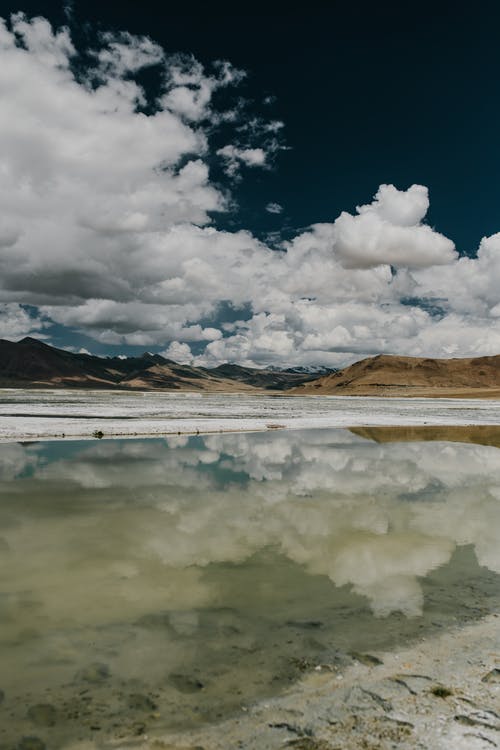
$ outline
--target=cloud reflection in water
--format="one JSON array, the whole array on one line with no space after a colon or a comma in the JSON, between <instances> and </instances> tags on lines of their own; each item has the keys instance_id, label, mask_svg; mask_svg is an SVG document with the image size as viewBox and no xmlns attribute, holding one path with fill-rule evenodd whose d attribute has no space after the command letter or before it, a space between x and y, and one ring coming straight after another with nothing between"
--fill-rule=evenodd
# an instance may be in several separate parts
<instances>
[{"instance_id":1,"label":"cloud reflection in water","mask_svg":"<svg viewBox=\"0 0 500 750\"><path fill-rule=\"evenodd\" d=\"M336 586L351 585L356 593L366 596L375 615L384 616L398 610L409 616L420 615L424 603L420 579L450 559L457 545L473 545L480 565L500 574L500 451L493 447L452 443L401 443L380 445L341 430L246 434L74 443L71 453L59 458L55 444L0 445L2 489L1 517L5 550L1 578L3 591L19 598L19 591L36 591L36 610L48 620L71 620L76 606L82 617L110 621L124 602L136 615L166 606L178 610L194 609L220 599L220 585L208 582L202 573L210 564L238 564L269 547L312 574L326 575Z\"/></svg>"}]
</instances>

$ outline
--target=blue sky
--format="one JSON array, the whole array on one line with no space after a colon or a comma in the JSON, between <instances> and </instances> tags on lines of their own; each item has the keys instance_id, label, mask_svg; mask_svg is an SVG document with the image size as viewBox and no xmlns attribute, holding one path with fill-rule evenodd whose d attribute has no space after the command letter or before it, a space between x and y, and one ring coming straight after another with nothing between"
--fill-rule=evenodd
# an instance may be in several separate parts
<instances>
[{"instance_id":1,"label":"blue sky","mask_svg":"<svg viewBox=\"0 0 500 750\"><path fill-rule=\"evenodd\" d=\"M316 4L299 11L271 12L257 4L244 13L223 5L190 4L189 12L152 2L50 2L2 3L7 25L0 54L4 72L0 86L5 115L0 124L4 209L0 234L0 336L16 339L28 333L55 343L100 353L164 351L174 358L209 365L229 360L249 364L342 364L379 351L436 356L491 354L500 351L499 305L500 249L498 209L499 128L497 31L499 11L490 2L462 8L450 3L420 4L417 9L400 3ZM24 11L11 26L10 12Z\"/></svg>"}]
</instances>

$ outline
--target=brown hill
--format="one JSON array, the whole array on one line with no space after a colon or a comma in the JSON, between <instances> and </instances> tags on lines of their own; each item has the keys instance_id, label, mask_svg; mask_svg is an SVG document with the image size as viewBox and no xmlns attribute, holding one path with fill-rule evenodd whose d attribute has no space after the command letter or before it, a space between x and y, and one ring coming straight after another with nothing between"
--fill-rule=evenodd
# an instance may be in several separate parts
<instances>
[{"instance_id":1,"label":"brown hill","mask_svg":"<svg viewBox=\"0 0 500 750\"><path fill-rule=\"evenodd\" d=\"M362 360L342 370L318 378L309 373L281 370L262 370L229 364L210 369L182 365L156 354L146 353L139 357L99 357L86 354L78 354L55 348L33 338L28 337L17 343L0 339L0 387L17 387L114 388L125 389L184 390L210 392L234 392L285 391L299 395L315 394L322 395L489 397L500 398L500 356L460 359L434 359L380 355Z\"/></svg>"},{"instance_id":2,"label":"brown hill","mask_svg":"<svg viewBox=\"0 0 500 750\"><path fill-rule=\"evenodd\" d=\"M378 355L357 362L335 373L322 377L293 389L296 394L380 396L407 396L484 397L500 397L500 355L474 358L433 359L387 355Z\"/></svg>"},{"instance_id":3,"label":"brown hill","mask_svg":"<svg viewBox=\"0 0 500 750\"><path fill-rule=\"evenodd\" d=\"M234 379L213 376L209 370L187 366L179 365L175 363L166 364L156 363L147 368L133 374L120 380L120 388L130 388L144 390L180 390L214 392L255 392L255 388Z\"/></svg>"},{"instance_id":4,"label":"brown hill","mask_svg":"<svg viewBox=\"0 0 500 750\"><path fill-rule=\"evenodd\" d=\"M214 376L221 377L240 382L258 388L277 390L287 390L291 388L316 379L319 376L306 371L300 371L296 369L280 370L273 369L271 370L246 367L234 364L227 363L207 371ZM333 370L328 370L329 374Z\"/></svg>"},{"instance_id":5,"label":"brown hill","mask_svg":"<svg viewBox=\"0 0 500 750\"><path fill-rule=\"evenodd\" d=\"M285 390L314 378L313 375L281 371L261 370L228 364L212 369L208 369L179 364L160 355L147 353L139 357L120 358L101 357L70 352L55 348L33 338L28 337L16 343L6 340L0 340L0 387L23 388L111 388L145 390L181 390L215 392L258 392L262 390Z\"/></svg>"},{"instance_id":6,"label":"brown hill","mask_svg":"<svg viewBox=\"0 0 500 750\"><path fill-rule=\"evenodd\" d=\"M108 360L103 367L103 361L99 358L83 354L76 354L55 348L33 338L27 337L16 343L6 340L0 340L0 384L4 387L21 387L32 384L41 385L73 385L96 387L114 383L119 377L113 366L113 360Z\"/></svg>"}]
</instances>

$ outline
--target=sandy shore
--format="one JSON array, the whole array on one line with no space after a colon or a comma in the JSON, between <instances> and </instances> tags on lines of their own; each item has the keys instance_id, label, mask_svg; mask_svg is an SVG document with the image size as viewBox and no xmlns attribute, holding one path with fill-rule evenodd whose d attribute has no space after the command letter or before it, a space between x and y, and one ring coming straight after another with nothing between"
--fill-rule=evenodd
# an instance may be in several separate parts
<instances>
[{"instance_id":1,"label":"sandy shore","mask_svg":"<svg viewBox=\"0 0 500 750\"><path fill-rule=\"evenodd\" d=\"M412 398L432 398L498 400L500 396L500 387L438 387L385 385L356 386L319 390L307 384L292 390L298 395L304 394L329 395L340 397Z\"/></svg>"},{"instance_id":2,"label":"sandy shore","mask_svg":"<svg viewBox=\"0 0 500 750\"><path fill-rule=\"evenodd\" d=\"M359 654L359 660L347 669L328 664L318 665L285 695L252 707L243 707L239 716L204 729L135 741L141 750L226 750L234 748L245 750L276 750L284 747L299 750L406 750L418 748L424 750L481 750L500 746L500 616L493 614L476 623L429 638L402 650L385 653Z\"/></svg>"}]
</instances>

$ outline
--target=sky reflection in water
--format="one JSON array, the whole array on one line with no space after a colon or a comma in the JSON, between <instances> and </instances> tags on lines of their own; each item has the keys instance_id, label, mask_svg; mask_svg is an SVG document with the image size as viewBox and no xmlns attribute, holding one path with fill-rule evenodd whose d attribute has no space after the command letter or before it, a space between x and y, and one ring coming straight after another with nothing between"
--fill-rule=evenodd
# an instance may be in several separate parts
<instances>
[{"instance_id":1,"label":"sky reflection in water","mask_svg":"<svg viewBox=\"0 0 500 750\"><path fill-rule=\"evenodd\" d=\"M59 618L73 606L66 594L59 603L54 571L64 569L64 588L73 573L77 589L81 578L93 574L114 589L117 580L126 580L126 597L132 597L136 580L141 606L147 607L148 592L142 580L145 566L170 569L163 585L170 589L173 569L176 577L194 582L172 593L175 605L196 607L212 595L196 582L200 568L213 563L240 563L268 546L315 574L326 574L337 587L348 583L368 598L375 614L383 615L397 609L411 616L421 613L422 595L418 578L448 561L457 545L473 544L480 565L500 574L500 451L492 447L444 443L406 443L378 445L341 430L196 437L171 437L163 440L79 442L0 446L3 544L14 552L15 582L28 590L33 582L48 611ZM50 568L50 578L38 579L42 568ZM108 596L105 585L95 595Z\"/></svg>"},{"instance_id":2,"label":"sky reflection in water","mask_svg":"<svg viewBox=\"0 0 500 750\"><path fill-rule=\"evenodd\" d=\"M226 693L235 702L236 661L247 676L248 690L239 691L242 700L255 699L297 675L283 668L286 650L297 658L309 650L388 647L387 639L415 635L428 609L434 622L446 612L449 621L459 612L467 582L478 591L476 577L485 581L476 615L498 588L496 574L500 574L500 450L494 447L445 442L378 444L345 430L313 430L136 440L0 445L0 579L1 655L8 681L1 688L22 695L29 680L31 692L76 683L86 664L105 661L122 680L133 680L145 690L165 685L180 696L187 725L209 697L186 697L198 671L210 672L219 714L223 715ZM281 666L265 660L272 649Z\"/></svg>"}]
</instances>

